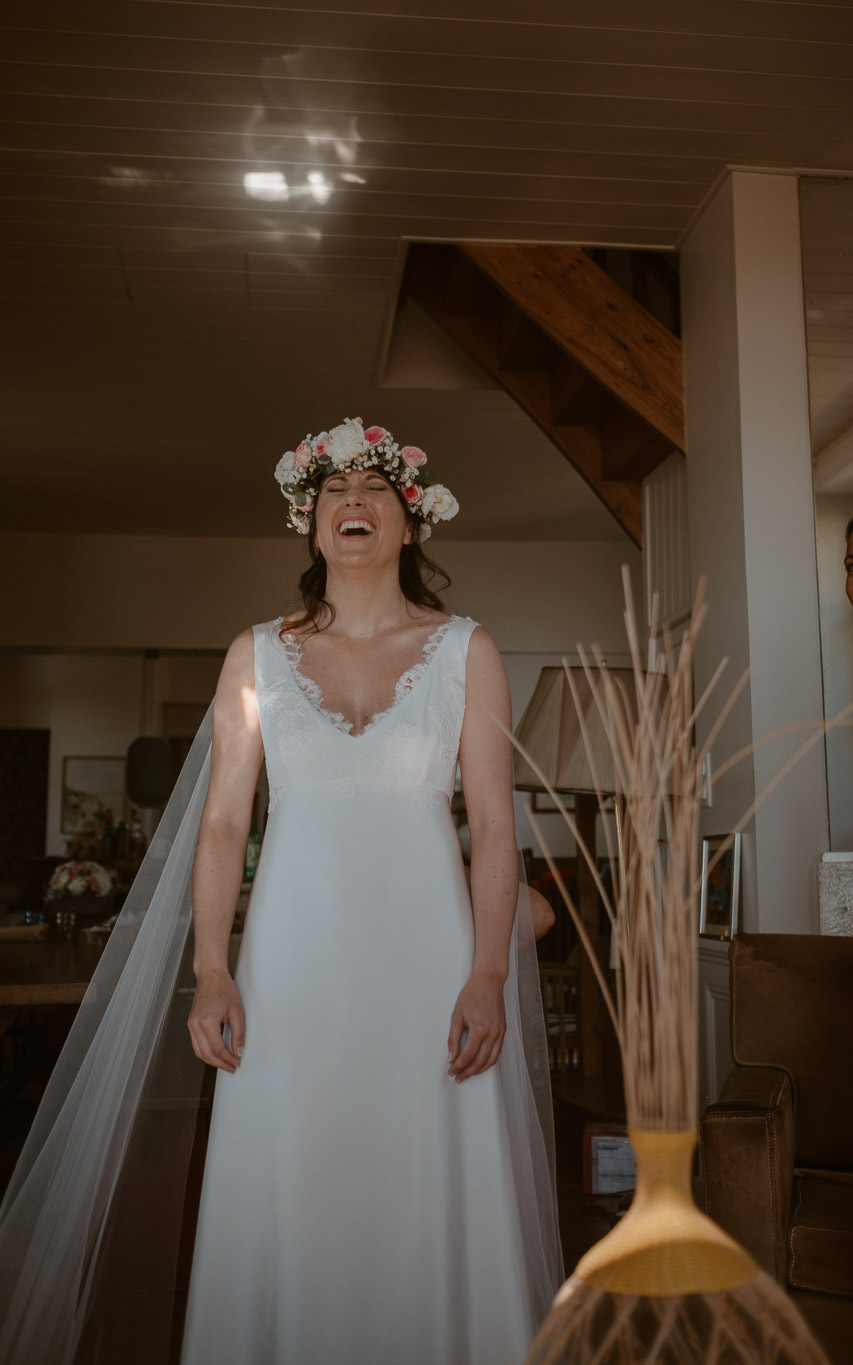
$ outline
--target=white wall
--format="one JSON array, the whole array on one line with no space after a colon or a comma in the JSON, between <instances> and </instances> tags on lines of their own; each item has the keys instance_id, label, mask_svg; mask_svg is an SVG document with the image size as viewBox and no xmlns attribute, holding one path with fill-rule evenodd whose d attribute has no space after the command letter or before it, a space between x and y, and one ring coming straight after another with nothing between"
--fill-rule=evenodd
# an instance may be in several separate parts
<instances>
[{"instance_id":1,"label":"white wall","mask_svg":"<svg viewBox=\"0 0 853 1365\"><path fill-rule=\"evenodd\" d=\"M795 176L735 172L723 182L682 244L682 276L691 568L694 576L707 572L710 610L697 653L697 690L701 690L722 657L729 657L729 685L748 667L750 680L712 757L715 769L731 753L784 727L821 721L822 712L815 545L797 187ZM743 927L752 931L817 932L817 863L828 845L824 748L819 743L759 810L743 841ZM758 750L729 777L715 784L712 809L703 813L703 833L727 833L801 740L790 736Z\"/></svg>"},{"instance_id":2,"label":"white wall","mask_svg":"<svg viewBox=\"0 0 853 1365\"><path fill-rule=\"evenodd\" d=\"M304 542L294 540L232 540L91 536L9 535L0 547L0 581L16 587L4 605L0 627L0 649L6 649L0 686L0 724L39 725L52 728L49 852L64 852L58 826L61 756L68 753L119 754L136 735L150 730L147 700L153 690L157 703L205 701L212 693L219 662L192 650L221 650L248 623L280 615L296 601L295 584L305 562ZM633 547L616 543L441 543L437 534L431 550L454 582L447 605L478 620L493 634L505 657L517 722L542 667L575 652L576 643L599 643L614 662L622 661L621 564L629 562L641 598L640 556ZM546 834L558 853L571 849L558 817L547 817ZM517 813L519 842L532 842L519 797ZM144 650L163 651L153 670L143 659ZM68 650L99 650L99 654L69 654Z\"/></svg>"},{"instance_id":3,"label":"white wall","mask_svg":"<svg viewBox=\"0 0 853 1365\"><path fill-rule=\"evenodd\" d=\"M138 732L141 675L140 660L129 655L11 654L4 659L0 676L0 727L50 729L50 745L46 853L64 854L66 841L60 831L60 806L63 758L69 756L122 757Z\"/></svg>"},{"instance_id":4,"label":"white wall","mask_svg":"<svg viewBox=\"0 0 853 1365\"><path fill-rule=\"evenodd\" d=\"M846 596L843 563L845 552L844 532L853 515L853 495L821 496L816 499L816 520L821 642L825 714L828 721L853 702L853 610ZM826 741L827 771L829 799L830 846L835 851L853 851L853 724L829 730Z\"/></svg>"},{"instance_id":5,"label":"white wall","mask_svg":"<svg viewBox=\"0 0 853 1365\"><path fill-rule=\"evenodd\" d=\"M297 538L220 540L204 538L29 535L8 534L0 545L0 580L5 586L0 632L0 646L141 648L170 649L222 648L248 623L272 618L294 605L296 581L306 562L304 542ZM447 542L442 546L438 532L429 548L454 581L448 605L481 621L505 650L554 651L598 638L605 648L622 646L620 565L631 564L640 598L641 562L638 550L624 542Z\"/></svg>"},{"instance_id":6,"label":"white wall","mask_svg":"<svg viewBox=\"0 0 853 1365\"><path fill-rule=\"evenodd\" d=\"M729 657L728 687L748 668L749 681L712 754L714 770L730 755L781 728L821 721L823 711L805 337L796 178L784 175L734 172L721 183L684 239L681 261L691 571L694 577L707 573L710 610L696 653L696 691L700 694L722 657ZM741 928L754 932L818 932L817 866L829 840L824 746L820 742L757 812L743 839ZM699 952L701 1102L714 1100L728 1067L728 965L725 947L703 940ZM702 834L728 833L772 778L802 738L789 736L753 753L726 778L713 782L713 807L702 812ZM699 725L700 737L708 733L708 717Z\"/></svg>"}]
</instances>

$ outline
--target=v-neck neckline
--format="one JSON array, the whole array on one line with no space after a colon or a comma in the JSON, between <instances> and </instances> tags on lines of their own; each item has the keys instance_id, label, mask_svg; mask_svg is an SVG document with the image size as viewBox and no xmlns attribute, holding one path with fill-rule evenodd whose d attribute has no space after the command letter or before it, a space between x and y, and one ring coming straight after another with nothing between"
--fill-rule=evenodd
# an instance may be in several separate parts
<instances>
[{"instance_id":1,"label":"v-neck neckline","mask_svg":"<svg viewBox=\"0 0 853 1365\"><path fill-rule=\"evenodd\" d=\"M303 652L301 643L293 633L287 632L279 636L293 678L312 708L329 723L332 728L352 740L360 739L373 729L386 717L396 710L411 693L427 672L434 656L455 621L459 618L454 614L449 619L441 624L429 635L422 648L420 660L400 675L395 685L393 698L389 706L371 716L360 731L355 731L353 722L349 721L341 712L333 712L324 706L324 696L319 684L301 671Z\"/></svg>"}]
</instances>

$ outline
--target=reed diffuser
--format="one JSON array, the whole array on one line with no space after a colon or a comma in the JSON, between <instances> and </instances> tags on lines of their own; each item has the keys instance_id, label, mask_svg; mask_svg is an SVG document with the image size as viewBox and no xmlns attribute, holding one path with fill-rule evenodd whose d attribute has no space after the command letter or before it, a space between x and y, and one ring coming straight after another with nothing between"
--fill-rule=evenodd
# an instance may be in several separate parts
<instances>
[{"instance_id":1,"label":"reed diffuser","mask_svg":"<svg viewBox=\"0 0 853 1365\"><path fill-rule=\"evenodd\" d=\"M827 1365L826 1357L784 1292L735 1241L697 1209L691 1188L698 1115L698 1031L696 933L700 879L698 849L704 761L746 680L742 679L722 708L701 751L695 745L695 721L710 700L723 666L695 706L693 699L693 650L706 611L701 586L689 624L678 647L665 632L659 666L649 666L642 653L628 574L624 569L625 621L632 663L631 678L611 675L598 649L580 656L618 777L618 857L610 820L603 821L613 889L608 896L592 851L579 839L574 819L528 753L524 753L573 832L609 917L618 957L615 999L564 881L555 878L601 986L621 1050L629 1131L637 1162L637 1188L631 1207L617 1226L583 1257L558 1295L528 1354L527 1365L624 1365L672 1362ZM578 715L602 815L608 798L596 776L596 757L579 704ZM533 811L528 814L542 853L556 871ZM579 703L571 671L566 669L569 685Z\"/></svg>"}]
</instances>

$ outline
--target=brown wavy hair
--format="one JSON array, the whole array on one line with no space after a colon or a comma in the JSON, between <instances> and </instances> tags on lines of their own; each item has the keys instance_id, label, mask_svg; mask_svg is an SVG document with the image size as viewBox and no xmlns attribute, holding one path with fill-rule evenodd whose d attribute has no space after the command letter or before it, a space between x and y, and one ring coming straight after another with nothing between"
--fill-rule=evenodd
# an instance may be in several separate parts
<instances>
[{"instance_id":1,"label":"brown wavy hair","mask_svg":"<svg viewBox=\"0 0 853 1365\"><path fill-rule=\"evenodd\" d=\"M450 586L450 578L424 551L417 538L423 521L413 514L393 483L385 479L398 496L414 538L411 543L402 545L399 563L399 586L405 598L414 605L441 612L447 610L439 594ZM335 618L334 606L326 599L327 567L325 559L318 547L316 535L316 504L312 511L308 539L308 545L311 562L300 578L299 587L304 611L296 618L289 618L282 625L281 632L311 625L315 633L326 628Z\"/></svg>"}]
</instances>

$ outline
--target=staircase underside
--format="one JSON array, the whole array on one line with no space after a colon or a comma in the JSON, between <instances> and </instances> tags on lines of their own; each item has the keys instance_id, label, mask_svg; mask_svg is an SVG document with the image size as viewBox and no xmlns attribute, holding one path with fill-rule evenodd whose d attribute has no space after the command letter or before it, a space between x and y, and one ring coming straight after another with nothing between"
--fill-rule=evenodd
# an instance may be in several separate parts
<instances>
[{"instance_id":1,"label":"staircase underside","mask_svg":"<svg viewBox=\"0 0 853 1365\"><path fill-rule=\"evenodd\" d=\"M401 294L401 307L407 294L438 322L521 406L576 469L638 546L642 544L641 481L674 450L684 450L684 431L681 344L679 339L606 275L581 249L569 247L415 243L409 249Z\"/></svg>"}]
</instances>

